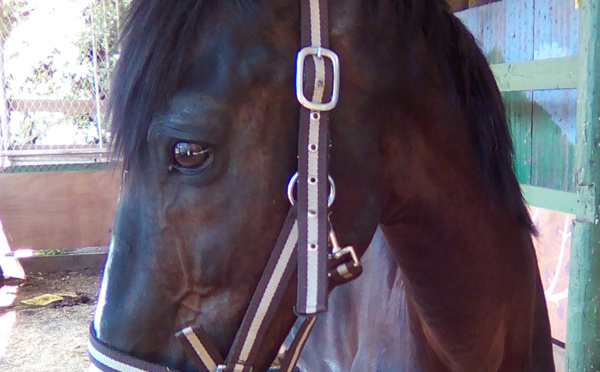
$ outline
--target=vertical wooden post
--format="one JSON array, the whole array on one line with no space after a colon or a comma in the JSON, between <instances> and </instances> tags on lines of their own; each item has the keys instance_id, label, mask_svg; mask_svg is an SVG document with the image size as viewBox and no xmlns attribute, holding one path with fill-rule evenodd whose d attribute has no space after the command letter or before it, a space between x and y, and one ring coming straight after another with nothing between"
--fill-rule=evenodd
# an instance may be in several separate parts
<instances>
[{"instance_id":1,"label":"vertical wooden post","mask_svg":"<svg viewBox=\"0 0 600 372\"><path fill-rule=\"evenodd\" d=\"M585 220L577 216L573 229L570 265L566 349L566 370L572 372L596 372L600 370L600 227L597 202L600 198L600 17L600 3L596 0L580 0L580 81L578 90L577 125L577 143L575 153L576 179L580 200L596 200L591 204L593 219Z\"/></svg>"}]
</instances>

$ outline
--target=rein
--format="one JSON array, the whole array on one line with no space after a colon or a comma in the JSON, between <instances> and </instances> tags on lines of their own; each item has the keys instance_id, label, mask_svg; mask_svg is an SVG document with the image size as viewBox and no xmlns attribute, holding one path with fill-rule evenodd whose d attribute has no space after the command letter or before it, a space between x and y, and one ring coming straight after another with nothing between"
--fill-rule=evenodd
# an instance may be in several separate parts
<instances>
[{"instance_id":1,"label":"rein","mask_svg":"<svg viewBox=\"0 0 600 372\"><path fill-rule=\"evenodd\" d=\"M295 311L297 315L305 317L302 324L284 358L280 371L291 372L296 370L296 363L316 320L316 314L327 311L327 295L333 286L345 283L358 277L362 272L362 266L353 247L340 247L328 217L328 211L335 198L335 185L328 172L328 154L329 140L328 131L329 113L338 103L340 74L338 56L329 49L329 39L327 8L327 0L301 0L301 37L302 49L297 53L296 74L296 96L301 106L298 153L298 171L291 179L288 185L288 195L291 205L273 250L227 357L223 358L202 327L188 327L175 334L200 372L251 372L261 343L296 268L298 277L298 287ZM176 371L167 367L141 360L113 349L99 340L92 323L88 346L90 358L95 367L106 372L157 372ZM297 201L292 197L297 183Z\"/></svg>"}]
</instances>

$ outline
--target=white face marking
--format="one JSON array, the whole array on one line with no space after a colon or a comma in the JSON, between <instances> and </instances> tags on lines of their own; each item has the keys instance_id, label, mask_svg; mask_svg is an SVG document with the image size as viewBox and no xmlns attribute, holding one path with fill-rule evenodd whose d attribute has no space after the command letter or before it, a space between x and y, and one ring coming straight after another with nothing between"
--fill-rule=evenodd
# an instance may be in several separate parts
<instances>
[{"instance_id":1,"label":"white face marking","mask_svg":"<svg viewBox=\"0 0 600 372\"><path fill-rule=\"evenodd\" d=\"M100 333L99 326L101 323L103 310L106 303L106 292L108 285L108 279L111 265L113 257L113 241L111 238L111 242L109 248L108 255L105 267L100 290L99 297L95 313L94 320L94 326L96 333L97 337L100 337Z\"/></svg>"}]
</instances>

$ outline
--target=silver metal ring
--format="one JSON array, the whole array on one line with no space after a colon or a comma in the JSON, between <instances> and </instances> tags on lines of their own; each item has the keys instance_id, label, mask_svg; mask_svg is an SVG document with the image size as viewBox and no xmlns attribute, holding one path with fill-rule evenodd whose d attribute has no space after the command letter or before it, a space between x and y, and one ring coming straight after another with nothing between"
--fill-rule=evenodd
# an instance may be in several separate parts
<instances>
[{"instance_id":1,"label":"silver metal ring","mask_svg":"<svg viewBox=\"0 0 600 372\"><path fill-rule=\"evenodd\" d=\"M292 206L295 205L295 199L293 194L294 188L297 182L298 176L297 171L291 178L288 184L287 191L288 200ZM332 206L335 200L336 192L336 188L335 183L331 175L328 175L328 179L330 186L329 190L328 203L328 208Z\"/></svg>"},{"instance_id":2,"label":"silver metal ring","mask_svg":"<svg viewBox=\"0 0 600 372\"><path fill-rule=\"evenodd\" d=\"M329 194L328 199L328 208L332 206L334 201L335 201L336 191L335 183L331 175L328 175L328 179L330 186Z\"/></svg>"}]
</instances>

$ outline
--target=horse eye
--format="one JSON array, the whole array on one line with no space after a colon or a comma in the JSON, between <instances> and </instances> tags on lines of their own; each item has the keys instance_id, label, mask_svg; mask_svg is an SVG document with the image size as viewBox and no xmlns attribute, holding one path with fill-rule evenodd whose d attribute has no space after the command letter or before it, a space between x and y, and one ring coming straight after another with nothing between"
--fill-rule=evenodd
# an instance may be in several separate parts
<instances>
[{"instance_id":1,"label":"horse eye","mask_svg":"<svg viewBox=\"0 0 600 372\"><path fill-rule=\"evenodd\" d=\"M185 168L198 168L206 165L212 156L212 149L209 147L201 145L197 143L185 142L177 142L173 148L173 154L176 165Z\"/></svg>"}]
</instances>

